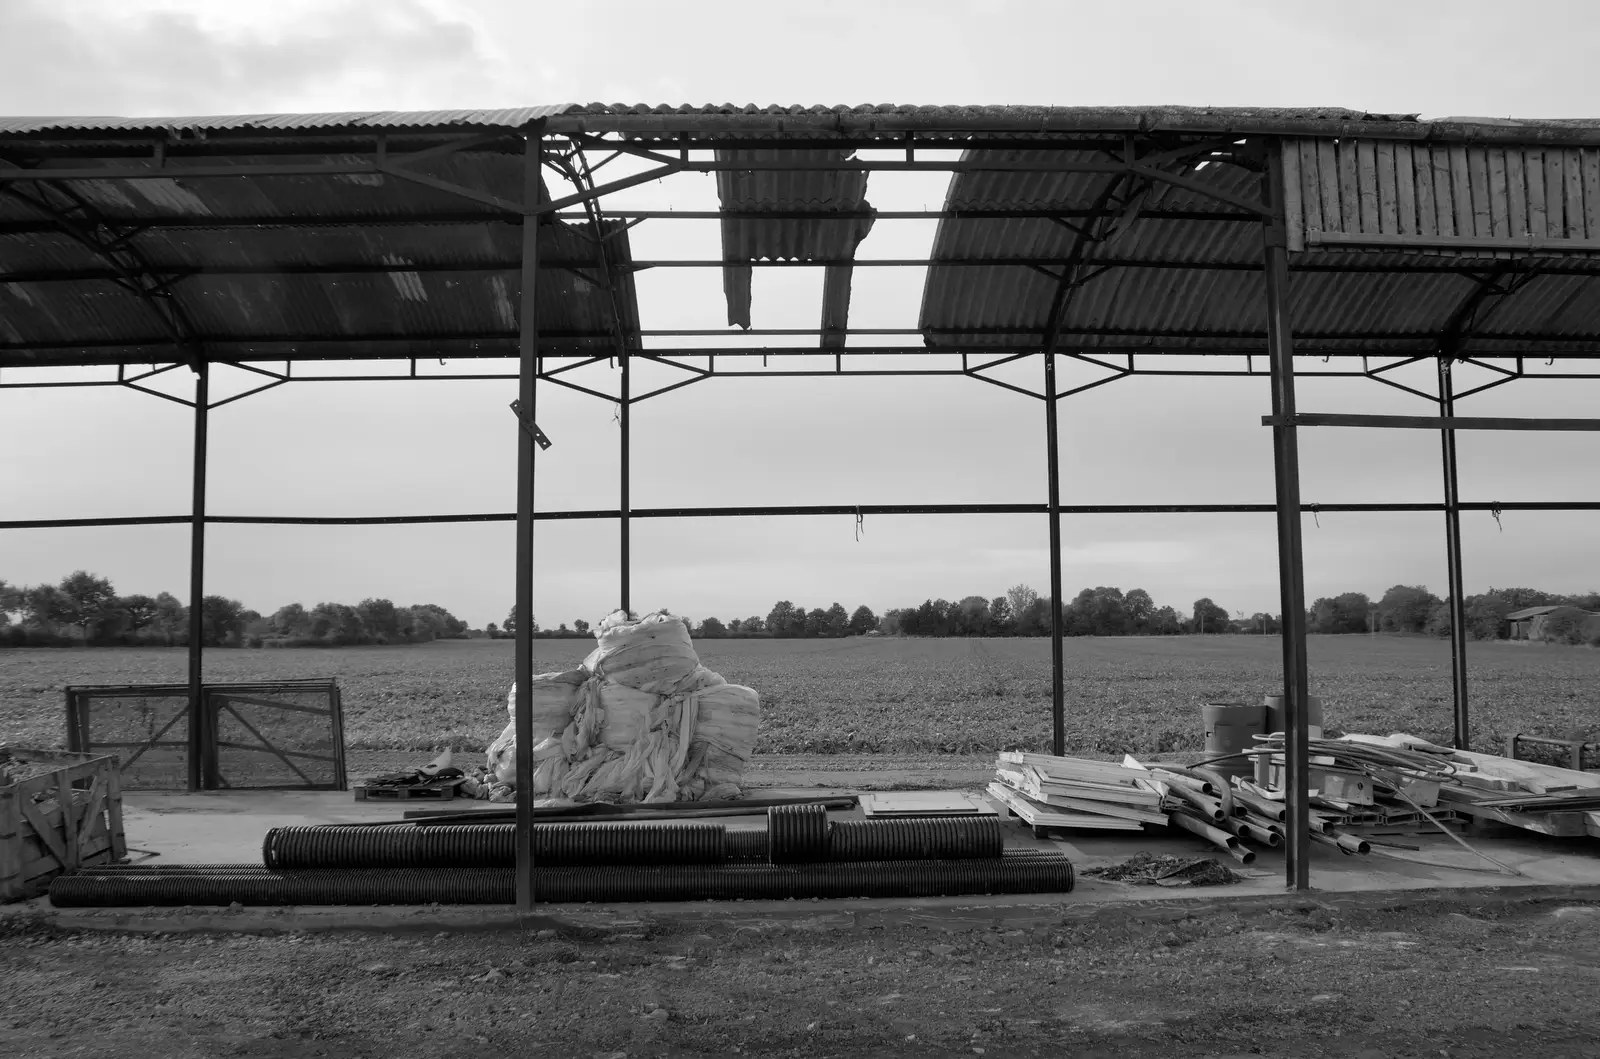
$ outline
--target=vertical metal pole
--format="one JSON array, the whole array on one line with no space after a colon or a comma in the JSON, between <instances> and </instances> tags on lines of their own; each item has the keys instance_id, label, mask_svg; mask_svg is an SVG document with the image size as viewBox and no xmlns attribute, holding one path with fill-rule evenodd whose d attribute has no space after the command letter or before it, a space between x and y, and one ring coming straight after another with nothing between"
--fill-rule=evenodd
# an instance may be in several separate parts
<instances>
[{"instance_id":1,"label":"vertical metal pole","mask_svg":"<svg viewBox=\"0 0 1600 1059\"><path fill-rule=\"evenodd\" d=\"M1310 855L1308 773L1308 684L1307 641L1297 429L1280 421L1273 429L1280 596L1283 619L1282 644L1285 705L1285 787L1287 812L1286 845L1286 883L1298 891L1310 889L1309 866ZM1263 188L1274 213L1264 228L1264 257L1273 416L1294 417L1296 410L1292 330L1286 307L1289 283L1281 156L1276 142L1268 143L1269 172Z\"/></svg>"},{"instance_id":2,"label":"vertical metal pole","mask_svg":"<svg viewBox=\"0 0 1600 1059\"><path fill-rule=\"evenodd\" d=\"M1059 479L1059 455L1055 363L1055 353L1048 350L1045 354L1045 382L1050 568L1052 688L1052 752L1058 756L1065 755L1064 710L1064 670L1062 628L1062 587Z\"/></svg>"},{"instance_id":3,"label":"vertical metal pole","mask_svg":"<svg viewBox=\"0 0 1600 1059\"><path fill-rule=\"evenodd\" d=\"M620 608L625 612L631 611L630 504L630 421L631 417L630 362L628 349L625 343L619 350L619 361L621 370L620 391L621 399L619 413L620 437Z\"/></svg>"},{"instance_id":4,"label":"vertical metal pole","mask_svg":"<svg viewBox=\"0 0 1600 1059\"><path fill-rule=\"evenodd\" d=\"M209 397L209 367L202 354L195 362L196 382L194 400L195 413L193 447L189 627L187 658L188 664L188 789L195 792L208 782L211 770L204 767L208 745L203 715L203 623L206 493Z\"/></svg>"},{"instance_id":5,"label":"vertical metal pole","mask_svg":"<svg viewBox=\"0 0 1600 1059\"><path fill-rule=\"evenodd\" d=\"M516 895L518 911L531 912L534 905L533 802L533 735L531 709L531 688L533 673L533 610L535 467L536 446L534 434L538 347L536 296L538 265L538 217L528 212L523 216L521 285L519 309L519 403L517 480L515 677L516 687ZM542 125L529 130L526 141L523 203L530 208L540 203Z\"/></svg>"},{"instance_id":6,"label":"vertical metal pole","mask_svg":"<svg viewBox=\"0 0 1600 1059\"><path fill-rule=\"evenodd\" d=\"M1469 749L1468 682L1466 649L1467 635L1463 586L1456 439L1453 429L1441 430L1448 576L1451 622L1451 644L1454 714L1454 746L1459 749ZM1439 357L1439 408L1441 417L1453 417L1454 408L1452 360L1447 354Z\"/></svg>"}]
</instances>

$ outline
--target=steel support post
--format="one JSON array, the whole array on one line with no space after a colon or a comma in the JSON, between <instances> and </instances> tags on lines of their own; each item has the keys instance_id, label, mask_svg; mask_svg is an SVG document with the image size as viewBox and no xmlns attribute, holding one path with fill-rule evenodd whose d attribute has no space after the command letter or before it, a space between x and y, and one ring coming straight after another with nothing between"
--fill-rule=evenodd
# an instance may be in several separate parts
<instances>
[{"instance_id":1,"label":"steel support post","mask_svg":"<svg viewBox=\"0 0 1600 1059\"><path fill-rule=\"evenodd\" d=\"M631 418L630 359L627 346L623 345L619 350L619 361L621 373L619 418L620 430L619 532L620 538L620 608L625 612L631 612L630 499L630 422Z\"/></svg>"},{"instance_id":2,"label":"steel support post","mask_svg":"<svg viewBox=\"0 0 1600 1059\"><path fill-rule=\"evenodd\" d=\"M195 362L194 422L192 484L190 582L187 656L188 668L188 789L195 792L210 783L213 769L204 767L210 741L205 738L206 726L203 714L203 616L209 399L209 365L202 357Z\"/></svg>"},{"instance_id":3,"label":"steel support post","mask_svg":"<svg viewBox=\"0 0 1600 1059\"><path fill-rule=\"evenodd\" d=\"M1064 672L1062 610L1062 581L1059 476L1059 446L1054 352L1046 351L1045 356L1045 381L1044 388L1046 412L1048 500L1050 567L1052 688L1052 752L1059 757L1065 754L1064 701Z\"/></svg>"},{"instance_id":4,"label":"steel support post","mask_svg":"<svg viewBox=\"0 0 1600 1059\"><path fill-rule=\"evenodd\" d=\"M529 131L526 142L523 199L527 212L522 231L521 291L519 305L519 380L517 481L515 677L516 689L516 897L518 910L531 913L535 902L533 840L533 734L531 710L531 688L533 673L533 613L535 465L537 447L535 438L536 386L538 371L538 340L536 306L539 225L533 211L540 204L542 131Z\"/></svg>"},{"instance_id":5,"label":"steel support post","mask_svg":"<svg viewBox=\"0 0 1600 1059\"><path fill-rule=\"evenodd\" d=\"M1451 641L1454 718L1454 746L1459 749L1469 749L1468 679L1466 651L1467 635L1463 584L1456 437L1454 430L1446 428L1441 433L1449 605L1451 617ZM1451 418L1454 414L1453 371L1451 357L1443 354L1438 361L1440 417Z\"/></svg>"},{"instance_id":6,"label":"steel support post","mask_svg":"<svg viewBox=\"0 0 1600 1059\"><path fill-rule=\"evenodd\" d=\"M1308 688L1307 639L1297 429L1291 421L1273 427L1276 509L1278 543L1284 689L1286 712L1285 755L1286 830L1286 883L1295 890L1309 890L1310 846L1308 776ZM1274 211L1264 229L1264 261L1273 416L1292 417L1296 411L1292 331L1287 309L1289 280L1281 164L1275 143L1268 146L1270 165L1265 191Z\"/></svg>"}]
</instances>

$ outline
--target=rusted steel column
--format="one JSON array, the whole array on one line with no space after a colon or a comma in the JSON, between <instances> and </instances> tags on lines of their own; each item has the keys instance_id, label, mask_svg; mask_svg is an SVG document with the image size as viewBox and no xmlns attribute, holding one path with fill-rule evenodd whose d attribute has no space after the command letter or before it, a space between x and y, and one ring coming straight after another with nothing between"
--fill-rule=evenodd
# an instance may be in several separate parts
<instances>
[{"instance_id":1,"label":"rusted steel column","mask_svg":"<svg viewBox=\"0 0 1600 1059\"><path fill-rule=\"evenodd\" d=\"M1064 669L1062 611L1062 583L1059 478L1059 448L1054 351L1045 352L1045 383L1044 387L1046 411L1049 539L1050 557L1052 692L1052 752L1059 757L1065 754L1064 713Z\"/></svg>"},{"instance_id":2,"label":"rusted steel column","mask_svg":"<svg viewBox=\"0 0 1600 1059\"><path fill-rule=\"evenodd\" d=\"M630 497L630 423L631 417L630 360L627 345L623 343L618 351L621 372L619 417L620 433L619 533L620 537L620 608L625 612L631 612Z\"/></svg>"},{"instance_id":3,"label":"rusted steel column","mask_svg":"<svg viewBox=\"0 0 1600 1059\"><path fill-rule=\"evenodd\" d=\"M1450 601L1452 673L1454 712L1454 747L1469 750L1469 725L1466 621L1463 584L1456 435L1452 429L1443 429L1441 433L1447 555L1448 592ZM1438 361L1440 417L1454 416L1452 357L1443 354Z\"/></svg>"},{"instance_id":4,"label":"rusted steel column","mask_svg":"<svg viewBox=\"0 0 1600 1059\"><path fill-rule=\"evenodd\" d=\"M213 770L205 767L206 756L211 750L203 714L203 623L206 493L209 403L209 365L201 354L195 361L196 384L195 388L192 483L190 585L187 657L188 669L188 790L196 791L209 782Z\"/></svg>"},{"instance_id":5,"label":"rusted steel column","mask_svg":"<svg viewBox=\"0 0 1600 1059\"><path fill-rule=\"evenodd\" d=\"M516 689L516 895L518 910L528 912L534 907L533 800L533 736L531 710L531 688L533 673L533 610L535 475L535 411L538 352L536 297L538 262L538 218L531 214L523 215L521 286L519 308L519 381L517 482L515 675ZM530 208L538 205L541 192L541 125L529 130L526 141L523 203Z\"/></svg>"},{"instance_id":6,"label":"rusted steel column","mask_svg":"<svg viewBox=\"0 0 1600 1059\"><path fill-rule=\"evenodd\" d=\"M1307 639L1297 433L1293 425L1273 426L1274 467L1280 591L1283 629L1281 635L1286 713L1286 883L1292 889L1309 890L1310 834L1308 780L1308 684ZM1264 191L1274 213L1263 229L1268 345L1270 359L1273 415L1282 423L1296 413L1292 331L1288 313L1289 281L1281 161L1276 142L1269 142L1267 153L1270 163Z\"/></svg>"}]
</instances>

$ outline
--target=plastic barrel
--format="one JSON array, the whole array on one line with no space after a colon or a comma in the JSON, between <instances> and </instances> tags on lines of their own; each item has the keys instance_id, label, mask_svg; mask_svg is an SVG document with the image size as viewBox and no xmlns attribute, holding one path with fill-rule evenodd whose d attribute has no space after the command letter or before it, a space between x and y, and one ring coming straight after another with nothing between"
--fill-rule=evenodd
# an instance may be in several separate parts
<instances>
[{"instance_id":1,"label":"plastic barrel","mask_svg":"<svg viewBox=\"0 0 1600 1059\"><path fill-rule=\"evenodd\" d=\"M1234 703L1207 703L1202 706L1205 744L1204 748L1208 758L1251 749L1257 742L1251 737L1264 733L1266 722L1265 706ZM1248 776L1253 774L1253 764L1249 758L1240 757L1217 762L1207 767L1226 775Z\"/></svg>"},{"instance_id":2,"label":"plastic barrel","mask_svg":"<svg viewBox=\"0 0 1600 1059\"><path fill-rule=\"evenodd\" d=\"M1286 713L1284 705L1284 697L1280 694L1267 694L1262 701L1266 712L1266 733L1284 732L1286 728ZM1315 696L1308 696L1307 700L1309 716L1310 738L1321 738L1323 725L1323 712L1321 700Z\"/></svg>"}]
</instances>

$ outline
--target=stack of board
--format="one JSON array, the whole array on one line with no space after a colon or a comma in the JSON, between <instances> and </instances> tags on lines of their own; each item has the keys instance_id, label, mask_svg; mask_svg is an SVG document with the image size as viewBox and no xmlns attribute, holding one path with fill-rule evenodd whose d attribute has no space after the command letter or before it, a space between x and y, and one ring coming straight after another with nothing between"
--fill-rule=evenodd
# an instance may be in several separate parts
<instances>
[{"instance_id":1,"label":"stack of board","mask_svg":"<svg viewBox=\"0 0 1600 1059\"><path fill-rule=\"evenodd\" d=\"M1102 761L1017 752L1001 752L998 756L995 780L988 785L988 794L1035 828L1060 828L1106 830L1140 830L1144 823L1167 825L1168 819L1162 808L1163 796L1143 772Z\"/></svg>"}]
</instances>

